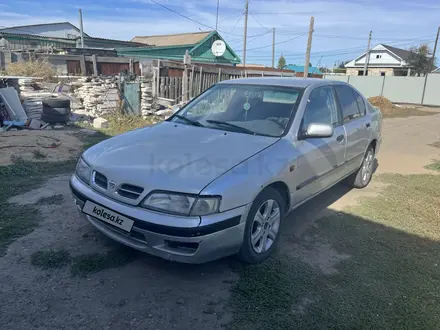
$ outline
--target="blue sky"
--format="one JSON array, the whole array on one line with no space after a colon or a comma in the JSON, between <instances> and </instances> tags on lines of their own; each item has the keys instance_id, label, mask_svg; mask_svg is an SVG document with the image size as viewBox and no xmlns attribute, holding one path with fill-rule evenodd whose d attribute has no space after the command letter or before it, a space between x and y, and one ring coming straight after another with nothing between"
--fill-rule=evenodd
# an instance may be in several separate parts
<instances>
[{"instance_id":1,"label":"blue sky","mask_svg":"<svg viewBox=\"0 0 440 330\"><path fill-rule=\"evenodd\" d=\"M423 42L433 46L440 15L440 4L439 0L407 1L390 0L386 1L372 0L297 0L293 1L281 0L250 0L249 7L248 36L248 48L247 63L271 64L272 33L267 30L276 27L276 59L283 53L289 64L304 64L304 53L307 41L307 33L310 16L315 16L315 31L313 40L311 61L313 65L323 65L332 67L336 61L349 60L365 51L369 30L373 31L372 45L383 43L402 48L408 48ZM84 30L90 35L98 37L128 40L137 35L147 35L203 31L215 26L217 0L155 0L166 6L203 24L197 24L164 9L149 0L96 0L92 1L78 0L47 0L41 1L19 0L0 0L0 26L9 26L64 21L78 25L78 8L82 8L84 19ZM242 55L243 18L244 0L220 0L219 30L222 35L240 56Z\"/></svg>"}]
</instances>

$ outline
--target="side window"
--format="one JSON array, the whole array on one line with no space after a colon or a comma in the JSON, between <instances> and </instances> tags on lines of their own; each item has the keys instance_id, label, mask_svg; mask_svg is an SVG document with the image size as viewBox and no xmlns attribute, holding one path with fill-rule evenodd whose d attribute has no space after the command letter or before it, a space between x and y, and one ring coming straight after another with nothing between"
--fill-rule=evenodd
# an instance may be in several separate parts
<instances>
[{"instance_id":1,"label":"side window","mask_svg":"<svg viewBox=\"0 0 440 330\"><path fill-rule=\"evenodd\" d=\"M356 98L354 90L351 87L342 85L335 85L335 89L337 93L342 110L343 118L343 123L349 122L349 121L362 115L360 111L357 98ZM365 112L365 103L363 106Z\"/></svg>"},{"instance_id":2,"label":"side window","mask_svg":"<svg viewBox=\"0 0 440 330\"><path fill-rule=\"evenodd\" d=\"M360 94L353 90L353 92L356 98L357 104L359 109L360 115L365 115L366 113L366 106L364 101Z\"/></svg>"},{"instance_id":3,"label":"side window","mask_svg":"<svg viewBox=\"0 0 440 330\"><path fill-rule=\"evenodd\" d=\"M321 123L333 125L337 125L339 123L338 112L335 96L331 87L319 87L314 89L310 95L307 106L304 113L302 124L302 129L306 129L310 123Z\"/></svg>"}]
</instances>

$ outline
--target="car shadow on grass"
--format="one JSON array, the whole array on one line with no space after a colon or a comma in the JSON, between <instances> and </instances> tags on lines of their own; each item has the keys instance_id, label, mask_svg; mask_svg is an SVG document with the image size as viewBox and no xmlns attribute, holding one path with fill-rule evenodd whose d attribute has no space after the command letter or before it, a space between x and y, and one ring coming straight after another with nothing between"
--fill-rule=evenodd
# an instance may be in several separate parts
<instances>
[{"instance_id":1,"label":"car shadow on grass","mask_svg":"<svg viewBox=\"0 0 440 330\"><path fill-rule=\"evenodd\" d=\"M440 202L440 192L437 188L440 183L440 178L434 175L405 176L390 175L384 177L388 185L382 195L364 199L361 204L339 211L325 209L322 217L314 220L313 225L307 226L300 236L295 235L295 226L291 227L290 251L285 249L265 262L243 267L240 273L240 279L233 288L230 303L235 316L229 325L230 329L360 329L435 329L440 323L440 311L437 307L440 303L440 235L438 231L440 216L436 207ZM328 190L328 195L338 195L339 186Z\"/></svg>"}]
</instances>

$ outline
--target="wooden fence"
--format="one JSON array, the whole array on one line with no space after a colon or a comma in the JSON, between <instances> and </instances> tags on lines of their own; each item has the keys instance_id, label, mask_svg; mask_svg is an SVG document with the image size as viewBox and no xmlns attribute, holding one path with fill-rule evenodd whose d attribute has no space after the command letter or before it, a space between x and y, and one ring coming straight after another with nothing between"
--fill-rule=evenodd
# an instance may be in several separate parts
<instances>
[{"instance_id":1,"label":"wooden fence","mask_svg":"<svg viewBox=\"0 0 440 330\"><path fill-rule=\"evenodd\" d=\"M161 97L170 99L175 100L180 100L182 95L182 78L176 77L159 77L159 89L158 96Z\"/></svg>"},{"instance_id":2,"label":"wooden fence","mask_svg":"<svg viewBox=\"0 0 440 330\"><path fill-rule=\"evenodd\" d=\"M296 72L285 72L268 68L263 68L260 70L244 70L240 68L223 66L209 65L197 65L185 66L181 63L161 61L153 62L153 66L155 93L160 97L170 99L176 102L184 101L193 98L220 81L235 79L243 77L262 77L267 76L294 77Z\"/></svg>"}]
</instances>

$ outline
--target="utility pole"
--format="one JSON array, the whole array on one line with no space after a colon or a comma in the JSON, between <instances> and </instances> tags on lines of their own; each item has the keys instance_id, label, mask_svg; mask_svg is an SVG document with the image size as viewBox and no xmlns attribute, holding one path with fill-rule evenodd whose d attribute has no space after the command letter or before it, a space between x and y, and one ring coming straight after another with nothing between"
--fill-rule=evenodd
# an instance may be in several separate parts
<instances>
[{"instance_id":1,"label":"utility pole","mask_svg":"<svg viewBox=\"0 0 440 330\"><path fill-rule=\"evenodd\" d=\"M219 1L221 0L217 0L217 7L216 22L216 31L218 30L218 26L219 10Z\"/></svg>"},{"instance_id":2,"label":"utility pole","mask_svg":"<svg viewBox=\"0 0 440 330\"><path fill-rule=\"evenodd\" d=\"M436 37L436 41L435 41L433 53L431 61L431 70L432 72L435 68L435 58L437 47L437 45L440 33L440 27L439 25Z\"/></svg>"},{"instance_id":3,"label":"utility pole","mask_svg":"<svg viewBox=\"0 0 440 330\"><path fill-rule=\"evenodd\" d=\"M314 17L312 16L310 20L309 32L308 37L307 47L305 59L304 71L304 75L303 77L307 78L309 69L310 57L312 42L312 37L314 30Z\"/></svg>"},{"instance_id":4,"label":"utility pole","mask_svg":"<svg viewBox=\"0 0 440 330\"><path fill-rule=\"evenodd\" d=\"M246 65L246 52L247 38L247 34L248 16L248 12L249 0L245 0L245 13L244 30L243 49L243 66L245 69Z\"/></svg>"},{"instance_id":5,"label":"utility pole","mask_svg":"<svg viewBox=\"0 0 440 330\"><path fill-rule=\"evenodd\" d=\"M77 10L79 11L79 15L80 31L80 36L81 44L81 48L84 48L84 41L83 24L82 11L81 9Z\"/></svg>"},{"instance_id":6,"label":"utility pole","mask_svg":"<svg viewBox=\"0 0 440 330\"><path fill-rule=\"evenodd\" d=\"M369 35L367 51L366 52L365 62L363 75L366 76L367 74L368 67L370 55L370 48L372 36L372 31L370 31Z\"/></svg>"},{"instance_id":7,"label":"utility pole","mask_svg":"<svg viewBox=\"0 0 440 330\"><path fill-rule=\"evenodd\" d=\"M271 39L273 39L272 52L272 68L275 68L275 26L272 30L273 34L273 38Z\"/></svg>"}]
</instances>

